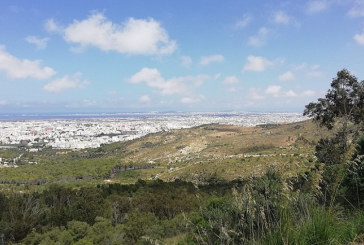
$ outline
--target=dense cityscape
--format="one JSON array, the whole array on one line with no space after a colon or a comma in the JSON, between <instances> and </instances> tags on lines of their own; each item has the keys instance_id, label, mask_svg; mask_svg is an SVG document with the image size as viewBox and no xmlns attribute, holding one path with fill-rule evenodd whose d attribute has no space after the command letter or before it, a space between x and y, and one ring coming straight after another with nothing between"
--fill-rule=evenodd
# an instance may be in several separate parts
<instances>
[{"instance_id":1,"label":"dense cityscape","mask_svg":"<svg viewBox=\"0 0 364 245\"><path fill-rule=\"evenodd\" d=\"M187 128L211 123L228 124L248 127L262 124L277 123L286 123L299 121L307 119L300 114L290 113L261 113L257 114L249 113L192 113L188 114L157 115L141 114L131 117L115 117L76 119L52 119L32 120L0 121L0 147L5 148L22 146L29 148L30 151L37 151L44 147L50 147L60 149L77 149L98 147L103 144L134 139L152 133L174 129Z\"/></svg>"}]
</instances>

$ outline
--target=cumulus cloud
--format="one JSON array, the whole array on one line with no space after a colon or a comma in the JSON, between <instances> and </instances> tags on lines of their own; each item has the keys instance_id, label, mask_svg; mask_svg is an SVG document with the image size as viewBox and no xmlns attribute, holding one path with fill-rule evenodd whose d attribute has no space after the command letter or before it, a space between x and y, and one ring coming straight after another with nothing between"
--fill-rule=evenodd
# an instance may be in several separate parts
<instances>
[{"instance_id":1,"label":"cumulus cloud","mask_svg":"<svg viewBox=\"0 0 364 245\"><path fill-rule=\"evenodd\" d=\"M34 60L20 59L12 55L6 51L4 46L0 46L0 69L6 73L9 78L16 79L30 78L42 80L47 79L53 76L56 72L52 68L48 67L42 67L39 60Z\"/></svg>"},{"instance_id":2,"label":"cumulus cloud","mask_svg":"<svg viewBox=\"0 0 364 245\"><path fill-rule=\"evenodd\" d=\"M132 76L128 80L129 82L135 84L145 83L149 87L157 89L160 94L165 95L179 95L184 97L182 98L201 98L199 97L193 96L193 89L202 85L210 76L204 75L177 77L169 79L165 79L160 73L157 69L151 68L142 68L141 70Z\"/></svg>"},{"instance_id":3,"label":"cumulus cloud","mask_svg":"<svg viewBox=\"0 0 364 245\"><path fill-rule=\"evenodd\" d=\"M150 99L149 95L142 95L139 100L139 102L145 104L150 103L151 99Z\"/></svg>"},{"instance_id":4,"label":"cumulus cloud","mask_svg":"<svg viewBox=\"0 0 364 245\"><path fill-rule=\"evenodd\" d=\"M243 68L243 71L253 71L260 72L265 70L269 67L273 66L274 62L269 60L265 58L260 56L255 56L251 55L247 57L247 61Z\"/></svg>"},{"instance_id":5,"label":"cumulus cloud","mask_svg":"<svg viewBox=\"0 0 364 245\"><path fill-rule=\"evenodd\" d=\"M82 73L78 72L72 75L65 75L64 77L56 79L49 83L44 86L43 89L48 92L54 92L52 93L60 92L64 90L72 89L77 88L82 88L88 85L89 81L85 79L82 78Z\"/></svg>"},{"instance_id":6,"label":"cumulus cloud","mask_svg":"<svg viewBox=\"0 0 364 245\"><path fill-rule=\"evenodd\" d=\"M137 84L137 83L141 83L144 82L149 87L155 88L159 90L161 94L166 95L179 94L183 94L187 93L187 87L183 82L181 79L173 79L167 80L163 78L157 69L145 68L143 68L137 73L132 76L129 80L129 82Z\"/></svg>"},{"instance_id":7,"label":"cumulus cloud","mask_svg":"<svg viewBox=\"0 0 364 245\"><path fill-rule=\"evenodd\" d=\"M266 43L268 36L270 32L270 30L269 29L265 27L261 27L258 31L256 35L249 37L248 44L249 45L254 47L258 47L262 46Z\"/></svg>"},{"instance_id":8,"label":"cumulus cloud","mask_svg":"<svg viewBox=\"0 0 364 245\"><path fill-rule=\"evenodd\" d=\"M316 95L316 92L312 90L306 90L302 92L297 92L291 89L287 90L283 90L281 86L275 85L270 85L264 90L265 94L278 98L283 98L308 97L312 97Z\"/></svg>"},{"instance_id":9,"label":"cumulus cloud","mask_svg":"<svg viewBox=\"0 0 364 245\"><path fill-rule=\"evenodd\" d=\"M242 18L243 19L238 20L235 24L235 27L241 29L239 28L243 28L245 27L251 22L252 18L249 14L245 14Z\"/></svg>"},{"instance_id":10,"label":"cumulus cloud","mask_svg":"<svg viewBox=\"0 0 364 245\"><path fill-rule=\"evenodd\" d=\"M181 58L181 62L183 66L187 67L191 67L190 66L192 63L192 58L188 56L182 56Z\"/></svg>"},{"instance_id":11,"label":"cumulus cloud","mask_svg":"<svg viewBox=\"0 0 364 245\"><path fill-rule=\"evenodd\" d=\"M354 37L353 37L356 42L361 45L364 45L364 30L363 33L359 34L355 34Z\"/></svg>"},{"instance_id":12,"label":"cumulus cloud","mask_svg":"<svg viewBox=\"0 0 364 245\"><path fill-rule=\"evenodd\" d=\"M174 52L177 46L175 41L170 40L167 31L163 28L159 22L151 18L149 19L140 19L130 18L121 24L116 24L110 21L101 13L96 13L81 21L76 20L71 24L62 30L63 37L67 42L77 44L84 48L90 46L96 47L104 51L114 51L125 54L156 55L170 54ZM49 20L47 25L49 30L59 30L60 28L51 20Z\"/></svg>"},{"instance_id":13,"label":"cumulus cloud","mask_svg":"<svg viewBox=\"0 0 364 245\"><path fill-rule=\"evenodd\" d=\"M200 65L206 66L210 64L210 63L217 62L223 62L224 60L224 56L218 54L214 54L216 55L206 56L202 57L200 61Z\"/></svg>"},{"instance_id":14,"label":"cumulus cloud","mask_svg":"<svg viewBox=\"0 0 364 245\"><path fill-rule=\"evenodd\" d=\"M290 81L295 79L295 75L290 71L288 71L284 73L279 76L278 79L280 81Z\"/></svg>"},{"instance_id":15,"label":"cumulus cloud","mask_svg":"<svg viewBox=\"0 0 364 245\"><path fill-rule=\"evenodd\" d=\"M310 13L316 13L321 12L325 10L329 7L329 5L328 1L324 0L311 0L313 1L309 1L307 5L307 11Z\"/></svg>"},{"instance_id":16,"label":"cumulus cloud","mask_svg":"<svg viewBox=\"0 0 364 245\"><path fill-rule=\"evenodd\" d=\"M289 24L291 18L287 14L282 11L279 11L275 13L273 17L273 22L277 24Z\"/></svg>"},{"instance_id":17,"label":"cumulus cloud","mask_svg":"<svg viewBox=\"0 0 364 245\"><path fill-rule=\"evenodd\" d=\"M35 36L27 36L25 40L29 43L35 45L37 49L42 50L40 49L45 49L47 46L47 44L49 40L49 38L39 38Z\"/></svg>"},{"instance_id":18,"label":"cumulus cloud","mask_svg":"<svg viewBox=\"0 0 364 245\"><path fill-rule=\"evenodd\" d=\"M306 98L315 96L316 92L312 90L306 90L302 92L297 92L291 89L286 90L281 87L282 86L276 85L271 85L261 92L260 93L260 89L256 88L250 88L248 94L248 98L252 100L269 100L267 99L272 100L273 98L278 100L283 99L302 98Z\"/></svg>"},{"instance_id":19,"label":"cumulus cloud","mask_svg":"<svg viewBox=\"0 0 364 245\"><path fill-rule=\"evenodd\" d=\"M299 94L292 90L290 90L284 91L281 86L275 85L271 85L267 87L265 91L266 94L269 95L279 98L290 97L298 97L299 95Z\"/></svg>"},{"instance_id":20,"label":"cumulus cloud","mask_svg":"<svg viewBox=\"0 0 364 245\"><path fill-rule=\"evenodd\" d=\"M235 76L227 76L229 77L225 77L225 79L223 81L224 84L235 84L239 82L239 79Z\"/></svg>"}]
</instances>

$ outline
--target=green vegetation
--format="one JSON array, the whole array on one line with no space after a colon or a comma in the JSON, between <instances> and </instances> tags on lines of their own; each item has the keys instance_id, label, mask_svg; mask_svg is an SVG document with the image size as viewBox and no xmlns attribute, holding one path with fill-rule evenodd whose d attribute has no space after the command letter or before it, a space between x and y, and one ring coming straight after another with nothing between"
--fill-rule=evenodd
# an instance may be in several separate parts
<instances>
[{"instance_id":1,"label":"green vegetation","mask_svg":"<svg viewBox=\"0 0 364 245\"><path fill-rule=\"evenodd\" d=\"M210 125L149 135L137 140L101 146L100 148L65 152L58 150L46 149L33 154L20 149L0 150L1 157L13 158L22 155L20 168L0 168L1 191L0 196L0 244L191 244L364 244L364 81L360 82L346 70L341 70L333 81L326 97L306 106L305 114L313 117L314 122L308 121L292 124L266 125L250 128L222 125ZM26 164L30 159L40 164ZM315 123L324 127L318 128Z\"/></svg>"}]
</instances>

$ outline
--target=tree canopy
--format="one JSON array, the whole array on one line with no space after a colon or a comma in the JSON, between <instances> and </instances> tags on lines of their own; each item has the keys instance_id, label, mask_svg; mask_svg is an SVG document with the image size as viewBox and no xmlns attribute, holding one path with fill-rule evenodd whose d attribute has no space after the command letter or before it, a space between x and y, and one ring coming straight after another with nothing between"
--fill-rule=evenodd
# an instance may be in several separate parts
<instances>
[{"instance_id":1,"label":"tree canopy","mask_svg":"<svg viewBox=\"0 0 364 245\"><path fill-rule=\"evenodd\" d=\"M332 80L331 85L331 89L329 89L324 98L319 98L317 102L312 102L305 106L304 115L311 117L321 125L327 127L328 129L332 129L334 125L335 119L341 119L345 127L346 127L349 122L356 124L362 124L364 120L364 81L359 82L358 79L347 70L343 69L337 73L337 77Z\"/></svg>"}]
</instances>

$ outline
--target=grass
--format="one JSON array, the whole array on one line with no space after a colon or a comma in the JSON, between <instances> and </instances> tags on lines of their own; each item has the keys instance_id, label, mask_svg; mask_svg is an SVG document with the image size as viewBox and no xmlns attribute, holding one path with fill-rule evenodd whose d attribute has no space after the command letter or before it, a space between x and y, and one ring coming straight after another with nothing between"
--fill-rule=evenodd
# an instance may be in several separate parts
<instances>
[{"instance_id":1,"label":"grass","mask_svg":"<svg viewBox=\"0 0 364 245\"><path fill-rule=\"evenodd\" d=\"M360 211L348 216L338 210L326 210L322 207L316 206L310 208L307 216L297 219L297 215L287 214L288 219L283 219L282 223L273 231L257 241L257 244L272 245L294 244L311 245L323 245L330 244L334 245L341 244L347 244L354 240L355 242L349 244L362 244L364 241L364 237L356 235L358 234L363 234L364 230L364 212ZM296 221L291 219L296 218Z\"/></svg>"}]
</instances>

